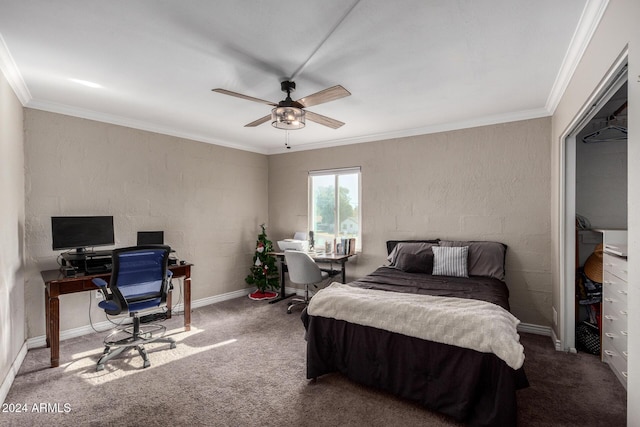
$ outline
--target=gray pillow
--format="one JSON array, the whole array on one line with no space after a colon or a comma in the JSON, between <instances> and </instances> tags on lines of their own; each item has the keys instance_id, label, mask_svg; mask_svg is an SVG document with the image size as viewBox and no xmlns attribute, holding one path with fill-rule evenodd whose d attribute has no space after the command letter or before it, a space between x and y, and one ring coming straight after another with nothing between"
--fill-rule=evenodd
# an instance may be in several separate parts
<instances>
[{"instance_id":1,"label":"gray pillow","mask_svg":"<svg viewBox=\"0 0 640 427\"><path fill-rule=\"evenodd\" d=\"M432 255L433 253L431 249L433 246L437 246L437 243L417 242L399 242L394 248L387 258L391 265L396 267L397 259L398 255L404 253L419 255L429 254Z\"/></svg>"},{"instance_id":2,"label":"gray pillow","mask_svg":"<svg viewBox=\"0 0 640 427\"><path fill-rule=\"evenodd\" d=\"M468 277L467 267L468 247L449 247L439 246L432 248L434 256L433 271L433 275L460 277Z\"/></svg>"},{"instance_id":3,"label":"gray pillow","mask_svg":"<svg viewBox=\"0 0 640 427\"><path fill-rule=\"evenodd\" d=\"M415 273L432 274L434 256L433 253L429 253L423 252L418 254L405 252L401 252L396 258L395 267L403 271L411 273Z\"/></svg>"},{"instance_id":4,"label":"gray pillow","mask_svg":"<svg viewBox=\"0 0 640 427\"><path fill-rule=\"evenodd\" d=\"M468 246L468 274L472 276L480 276L494 278L500 280L504 280L505 276L505 256L507 247L503 243L488 241L450 241L442 240L439 245L447 247L455 247Z\"/></svg>"},{"instance_id":5,"label":"gray pillow","mask_svg":"<svg viewBox=\"0 0 640 427\"><path fill-rule=\"evenodd\" d=\"M418 240L414 239L410 240L404 239L406 240L390 240L386 241L386 244L387 254L390 254L398 243L425 243L438 244L439 240L440 239L422 239Z\"/></svg>"}]
</instances>

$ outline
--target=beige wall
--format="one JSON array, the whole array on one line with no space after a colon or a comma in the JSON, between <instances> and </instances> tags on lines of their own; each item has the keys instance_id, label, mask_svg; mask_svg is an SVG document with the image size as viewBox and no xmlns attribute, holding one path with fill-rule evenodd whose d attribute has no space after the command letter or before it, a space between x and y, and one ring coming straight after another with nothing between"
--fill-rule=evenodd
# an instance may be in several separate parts
<instances>
[{"instance_id":1,"label":"beige wall","mask_svg":"<svg viewBox=\"0 0 640 427\"><path fill-rule=\"evenodd\" d=\"M178 257L194 263L192 271L192 299L197 300L243 289L260 224L267 220L267 158L263 155L37 110L25 109L26 205L26 245L28 257L26 283L28 337L37 337L45 334L43 285L39 270L57 268L56 258L58 254L51 249L50 217L56 215L114 215L116 246L122 247L135 244L137 230L165 230L165 242L174 248ZM88 292L61 297L61 331L89 325L88 308L90 303L93 321L105 321L104 315Z\"/></svg>"},{"instance_id":2,"label":"beige wall","mask_svg":"<svg viewBox=\"0 0 640 427\"><path fill-rule=\"evenodd\" d=\"M4 76L0 71L0 192L2 199L0 206L0 387L0 402L2 402L10 384L4 381L11 380L16 373L10 371L25 341L24 262L25 257L24 246L25 212L24 203L24 165L23 110L21 105Z\"/></svg>"},{"instance_id":3,"label":"beige wall","mask_svg":"<svg viewBox=\"0 0 640 427\"><path fill-rule=\"evenodd\" d=\"M536 119L463 130L332 148L295 152L269 156L269 202L270 234L273 240L291 236L294 231L307 229L307 174L309 170L355 166L362 167L362 236L363 251L348 268L350 279L366 275L385 261L385 240L404 238L436 238L490 240L500 241L508 245L506 281L510 289L512 310L524 323L551 326L550 196L549 191L550 119Z\"/></svg>"},{"instance_id":4,"label":"beige wall","mask_svg":"<svg viewBox=\"0 0 640 427\"><path fill-rule=\"evenodd\" d=\"M574 284L565 284L560 276L560 264L564 261L560 258L562 237L560 224L564 220L561 216L561 198L563 189L562 172L562 157L564 150L562 136L569 128L570 124L590 98L624 49L628 45L629 80L628 95L629 99L628 180L628 192L629 288L628 301L629 307L640 307L640 289L637 285L640 279L640 263L634 260L640 256L640 170L634 166L640 158L640 27L637 21L640 14L640 3L636 0L611 0L601 21L552 118L552 213L552 233L554 257L553 280L553 304L560 312L562 321L564 312L562 296L566 287ZM640 316L640 310L629 309L628 408L628 425L637 425L640 421L640 407L635 403L640 401ZM559 337L564 340L564 324L560 324L556 330ZM565 319L568 323L573 319Z\"/></svg>"},{"instance_id":5,"label":"beige wall","mask_svg":"<svg viewBox=\"0 0 640 427\"><path fill-rule=\"evenodd\" d=\"M579 139L576 145L576 212L588 218L594 228L627 228L627 141L618 141L584 144Z\"/></svg>"}]
</instances>

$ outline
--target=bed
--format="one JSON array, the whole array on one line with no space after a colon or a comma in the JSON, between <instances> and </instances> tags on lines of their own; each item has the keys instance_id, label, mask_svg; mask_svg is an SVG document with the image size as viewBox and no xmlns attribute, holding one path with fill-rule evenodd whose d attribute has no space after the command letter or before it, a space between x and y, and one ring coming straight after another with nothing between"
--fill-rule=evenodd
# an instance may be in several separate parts
<instances>
[{"instance_id":1,"label":"bed","mask_svg":"<svg viewBox=\"0 0 640 427\"><path fill-rule=\"evenodd\" d=\"M302 315L307 341L307 378L313 379L329 373L340 372L356 382L390 392L400 397L409 399L471 425L505 426L516 425L517 415L516 391L529 385L523 368L524 354L516 329L519 321L509 313L508 289L504 281L506 245L496 242L427 240L387 241L388 265L382 266L367 276L345 285L335 283L316 293Z\"/></svg>"}]
</instances>

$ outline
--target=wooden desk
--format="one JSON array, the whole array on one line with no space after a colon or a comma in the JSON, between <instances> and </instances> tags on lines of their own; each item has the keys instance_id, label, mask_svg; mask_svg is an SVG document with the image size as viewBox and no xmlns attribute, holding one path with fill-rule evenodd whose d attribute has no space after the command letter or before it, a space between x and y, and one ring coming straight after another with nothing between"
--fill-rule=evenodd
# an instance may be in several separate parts
<instances>
[{"instance_id":1,"label":"wooden desk","mask_svg":"<svg viewBox=\"0 0 640 427\"><path fill-rule=\"evenodd\" d=\"M331 276L340 274L342 283L346 283L346 269L345 265L349 258L355 256L355 254L346 255L342 254L330 254L309 252L309 255L318 263L330 263L330 267L328 271ZM271 254L275 256L279 261L280 267L280 296L277 298L269 301L269 303L275 303L296 295L294 294L286 295L285 288L286 290L285 273L288 271L284 260L284 252L272 252ZM333 263L339 264L341 270L333 270Z\"/></svg>"},{"instance_id":2,"label":"wooden desk","mask_svg":"<svg viewBox=\"0 0 640 427\"><path fill-rule=\"evenodd\" d=\"M78 275L71 277L65 277L59 269L40 271L45 284L45 306L46 328L46 345L51 348L51 367L59 367L60 316L59 295L88 291L99 290L91 281L95 278L102 278L108 282L110 278L110 273ZM184 324L185 330L190 331L191 313L191 264L181 265L172 265L168 267L173 273L174 277L184 276ZM167 299L168 317L171 318L171 293L169 293Z\"/></svg>"}]
</instances>

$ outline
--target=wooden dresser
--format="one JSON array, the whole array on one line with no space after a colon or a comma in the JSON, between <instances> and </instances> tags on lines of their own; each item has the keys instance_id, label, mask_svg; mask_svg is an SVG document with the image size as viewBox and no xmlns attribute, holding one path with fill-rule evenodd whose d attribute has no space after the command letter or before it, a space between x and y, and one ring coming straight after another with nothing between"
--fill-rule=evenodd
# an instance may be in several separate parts
<instances>
[{"instance_id":1,"label":"wooden dresser","mask_svg":"<svg viewBox=\"0 0 640 427\"><path fill-rule=\"evenodd\" d=\"M602 315L602 360L608 364L626 389L627 385L627 362L628 356L627 339L628 335L627 270L626 245L607 246L605 242L603 258L603 292Z\"/></svg>"}]
</instances>

